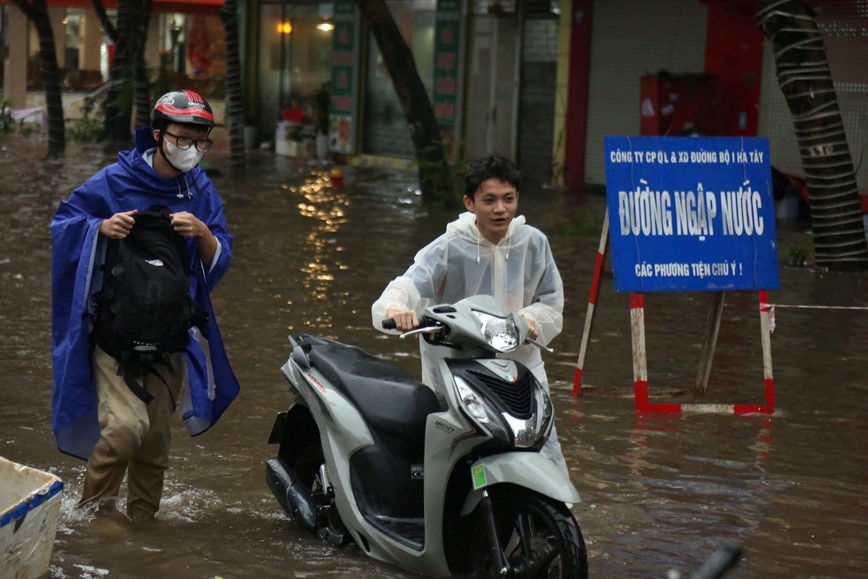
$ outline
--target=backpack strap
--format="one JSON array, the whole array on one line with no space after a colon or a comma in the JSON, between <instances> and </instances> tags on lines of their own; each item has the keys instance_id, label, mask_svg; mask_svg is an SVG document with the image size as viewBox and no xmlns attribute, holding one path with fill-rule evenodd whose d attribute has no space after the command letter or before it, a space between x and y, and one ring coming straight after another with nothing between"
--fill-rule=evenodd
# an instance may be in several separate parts
<instances>
[{"instance_id":1,"label":"backpack strap","mask_svg":"<svg viewBox=\"0 0 868 579\"><path fill-rule=\"evenodd\" d=\"M146 404L150 404L154 396L147 392L144 387L136 382L134 376L122 360L119 364L117 375L122 377L125 383L132 392L141 400ZM170 399L173 412L176 408L176 400L166 380L154 369L152 364L149 364L145 374L153 374L166 386ZM175 372L170 359L168 355L163 355L160 362L164 364L169 372L170 376L175 377Z\"/></svg>"},{"instance_id":2,"label":"backpack strap","mask_svg":"<svg viewBox=\"0 0 868 579\"><path fill-rule=\"evenodd\" d=\"M134 379L132 375L125 369L119 369L118 375L123 377L125 383L136 396L146 404L148 404L153 400L153 396L145 390L143 386L139 385Z\"/></svg>"}]
</instances>

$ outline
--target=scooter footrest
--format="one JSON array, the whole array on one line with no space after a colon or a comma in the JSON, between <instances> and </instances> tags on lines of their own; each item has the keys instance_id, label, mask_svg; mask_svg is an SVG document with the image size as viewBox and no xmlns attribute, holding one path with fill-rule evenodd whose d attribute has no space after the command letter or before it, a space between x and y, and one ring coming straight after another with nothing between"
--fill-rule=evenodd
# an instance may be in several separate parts
<instances>
[{"instance_id":1,"label":"scooter footrest","mask_svg":"<svg viewBox=\"0 0 868 579\"><path fill-rule=\"evenodd\" d=\"M405 518L380 515L369 515L364 518L370 523L392 538L410 548L420 551L424 548L425 528L424 518Z\"/></svg>"}]
</instances>

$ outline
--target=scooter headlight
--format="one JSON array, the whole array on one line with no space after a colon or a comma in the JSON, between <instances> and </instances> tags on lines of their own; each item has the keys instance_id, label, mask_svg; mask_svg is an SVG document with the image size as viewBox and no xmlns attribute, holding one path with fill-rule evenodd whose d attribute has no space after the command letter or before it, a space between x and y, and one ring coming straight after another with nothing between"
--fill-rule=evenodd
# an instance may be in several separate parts
<instances>
[{"instance_id":1,"label":"scooter headlight","mask_svg":"<svg viewBox=\"0 0 868 579\"><path fill-rule=\"evenodd\" d=\"M547 437L553 423L553 406L550 395L546 392L544 388L541 384L537 383L535 395L537 402L537 408L539 409L540 423L540 432L543 436Z\"/></svg>"},{"instance_id":2,"label":"scooter headlight","mask_svg":"<svg viewBox=\"0 0 868 579\"><path fill-rule=\"evenodd\" d=\"M499 352L508 352L516 349L519 345L519 331L512 317L505 318L499 317L480 311L474 310L474 312L480 320L481 329L487 342L491 347Z\"/></svg>"},{"instance_id":3,"label":"scooter headlight","mask_svg":"<svg viewBox=\"0 0 868 579\"><path fill-rule=\"evenodd\" d=\"M480 398L461 378L456 378L456 385L459 396L459 400L462 406L473 419L483 424L490 423L489 415L483 402Z\"/></svg>"},{"instance_id":4,"label":"scooter headlight","mask_svg":"<svg viewBox=\"0 0 868 579\"><path fill-rule=\"evenodd\" d=\"M468 416L484 428L496 439L511 444L510 435L500 416L494 410L491 406L460 377L455 377L455 387L459 403Z\"/></svg>"}]
</instances>

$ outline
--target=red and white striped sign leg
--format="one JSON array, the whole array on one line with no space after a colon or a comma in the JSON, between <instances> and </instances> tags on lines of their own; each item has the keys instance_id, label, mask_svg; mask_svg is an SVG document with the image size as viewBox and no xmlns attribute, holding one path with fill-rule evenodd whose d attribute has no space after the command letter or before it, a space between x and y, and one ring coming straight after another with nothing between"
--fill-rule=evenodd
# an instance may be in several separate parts
<instances>
[{"instance_id":1,"label":"red and white striped sign leg","mask_svg":"<svg viewBox=\"0 0 868 579\"><path fill-rule=\"evenodd\" d=\"M774 414L774 387L769 322L771 308L769 304L767 291L759 291L759 303L766 405L762 406L737 404L670 404L650 403L648 395L647 362L644 334L644 294L630 294L631 327L633 344L634 391L637 412L684 413L700 413L747 414L751 413Z\"/></svg>"},{"instance_id":2,"label":"red and white striped sign leg","mask_svg":"<svg viewBox=\"0 0 868 579\"><path fill-rule=\"evenodd\" d=\"M634 392L636 411L643 412L680 413L682 404L673 404L650 403L648 391L647 357L645 339L644 310L644 293L630 293L630 312L633 355Z\"/></svg>"},{"instance_id":3,"label":"red and white striped sign leg","mask_svg":"<svg viewBox=\"0 0 868 579\"><path fill-rule=\"evenodd\" d=\"M647 363L644 329L644 297L642 293L630 293L630 313L633 360L634 396L637 411L644 412L649 410Z\"/></svg>"},{"instance_id":4,"label":"red and white striped sign leg","mask_svg":"<svg viewBox=\"0 0 868 579\"><path fill-rule=\"evenodd\" d=\"M603 270L608 239L609 219L607 210L605 214L595 266L593 279L580 347L579 353L576 365L576 370L572 394L577 397L580 389L584 362L593 323L595 306L599 292L599 288Z\"/></svg>"},{"instance_id":5,"label":"red and white striped sign leg","mask_svg":"<svg viewBox=\"0 0 868 579\"><path fill-rule=\"evenodd\" d=\"M763 357L763 369L765 389L765 396L766 402L765 406L735 405L733 410L737 414L758 413L773 414L775 410L774 395L774 383L772 361L770 333L770 324L771 308L768 301L768 291L759 291L759 303L761 334L761 338Z\"/></svg>"}]
</instances>

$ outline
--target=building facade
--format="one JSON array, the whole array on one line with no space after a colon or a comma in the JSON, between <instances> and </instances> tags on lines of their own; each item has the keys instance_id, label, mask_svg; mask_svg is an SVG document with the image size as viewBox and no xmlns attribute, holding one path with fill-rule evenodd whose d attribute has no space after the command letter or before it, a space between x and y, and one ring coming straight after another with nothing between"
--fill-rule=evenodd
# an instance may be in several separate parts
<instances>
[{"instance_id":1,"label":"building facade","mask_svg":"<svg viewBox=\"0 0 868 579\"><path fill-rule=\"evenodd\" d=\"M419 76L426 87L449 155L458 160L496 153L518 159L530 174L550 174L554 136L554 112L551 105L556 99L560 1L432 0L387 0L388 7L414 57ZM257 134L281 138L278 126L280 121L318 116L317 100L325 90L329 93L328 143L332 152L359 159L373 158L412 159L415 155L402 110L380 52L353 0L336 0L332 2L252 0L246 4L246 49L251 65L245 70L245 99L248 106L248 123L255 123Z\"/></svg>"},{"instance_id":2,"label":"building facade","mask_svg":"<svg viewBox=\"0 0 868 579\"><path fill-rule=\"evenodd\" d=\"M572 25L574 49L570 54L570 84L565 161L565 182L572 188L605 184L604 135L640 135L649 116L660 121L657 134L679 135L700 133L725 136L768 136L773 166L786 173L803 175L801 159L790 113L777 82L773 50L755 26L756 0L660 0L650 1L612 0L574 0ZM817 22L823 36L860 190L868 195L868 163L861 162L868 142L868 40L868 6L859 0L826 0L817 3ZM646 79L656 80L651 93L643 94ZM656 96L658 107L644 107Z\"/></svg>"},{"instance_id":3,"label":"building facade","mask_svg":"<svg viewBox=\"0 0 868 579\"><path fill-rule=\"evenodd\" d=\"M145 52L145 61L151 78L158 84L195 88L204 94L222 98L226 59L223 27L218 14L223 3L219 0L188 0L180 1L154 0L149 21ZM109 80L114 52L114 43L104 32L92 3L87 0L48 0L48 13L53 33L62 89L69 94L83 94L97 90ZM9 0L0 0L0 35L5 49L2 82L4 98L15 108L25 108L28 102L27 92L40 92L42 88L39 66L39 40L35 30L21 11ZM117 13L117 0L105 0L103 4L110 19L115 22ZM78 111L67 111L67 118L78 118Z\"/></svg>"},{"instance_id":4,"label":"building facade","mask_svg":"<svg viewBox=\"0 0 868 579\"><path fill-rule=\"evenodd\" d=\"M412 53L420 76L427 89L450 157L457 163L487 154L502 154L515 159L532 182L562 185L574 190L605 183L604 135L691 134L770 137L773 165L786 173L801 174L801 160L790 115L776 80L773 54L755 25L756 0L387 0L387 4ZM409 166L414 156L408 128L380 52L353 0L244 0L240 4L245 123L256 142L325 137L330 153L350 162L386 161ZM149 68L167 73L170 85L196 87L212 99L220 99L226 59L219 0L155 1L147 47ZM868 166L861 161L868 137L868 8L859 0L822 0L817 17L825 42L861 191L868 191ZM51 15L67 90L80 90L106 80L112 51L87 0L51 0ZM37 89L38 75L32 64L39 45L17 9L1 0L4 16L4 98L15 103L16 90Z\"/></svg>"}]
</instances>

